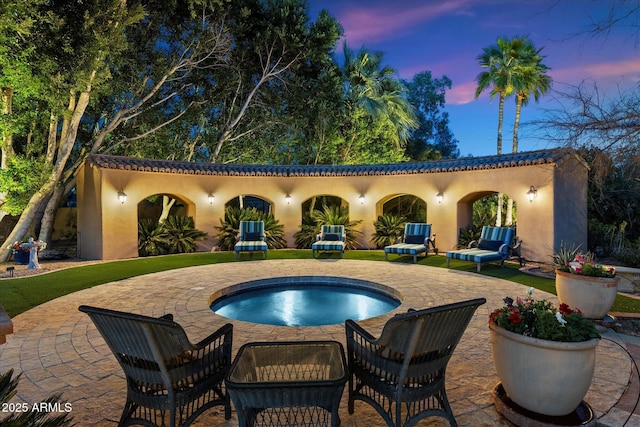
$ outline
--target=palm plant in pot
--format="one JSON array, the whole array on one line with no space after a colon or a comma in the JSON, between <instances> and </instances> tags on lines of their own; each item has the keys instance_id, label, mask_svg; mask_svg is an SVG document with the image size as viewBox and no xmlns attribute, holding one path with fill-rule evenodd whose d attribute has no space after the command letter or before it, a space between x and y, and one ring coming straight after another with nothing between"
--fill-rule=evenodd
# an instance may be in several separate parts
<instances>
[{"instance_id":1,"label":"palm plant in pot","mask_svg":"<svg viewBox=\"0 0 640 427\"><path fill-rule=\"evenodd\" d=\"M491 313L489 323L493 358L497 373L506 394L511 400L521 407L539 414L551 416L563 416L575 411L582 401L590 386L595 367L596 348L599 336L594 324L582 315L579 310L573 309L565 304L560 304L558 308L545 299L535 300L532 296L534 289L530 289L527 297L514 299L508 297L504 299L505 304Z\"/></svg>"},{"instance_id":2,"label":"palm plant in pot","mask_svg":"<svg viewBox=\"0 0 640 427\"><path fill-rule=\"evenodd\" d=\"M587 318L600 320L604 318L613 305L617 295L619 278L616 274L614 267L605 267L596 262L595 256L589 252L582 254L577 246L569 248L562 246L554 255L556 291L560 302L580 309Z\"/></svg>"}]
</instances>

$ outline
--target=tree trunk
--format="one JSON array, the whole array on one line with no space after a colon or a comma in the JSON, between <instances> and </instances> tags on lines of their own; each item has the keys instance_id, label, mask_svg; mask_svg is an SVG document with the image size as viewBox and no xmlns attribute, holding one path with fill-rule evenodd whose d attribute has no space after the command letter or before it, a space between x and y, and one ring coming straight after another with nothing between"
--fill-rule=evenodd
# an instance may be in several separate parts
<instances>
[{"instance_id":1,"label":"tree trunk","mask_svg":"<svg viewBox=\"0 0 640 427\"><path fill-rule=\"evenodd\" d=\"M518 140L519 124L523 99L521 95L516 95L516 106L513 133L512 152L514 153L518 152Z\"/></svg>"},{"instance_id":2,"label":"tree trunk","mask_svg":"<svg viewBox=\"0 0 640 427\"><path fill-rule=\"evenodd\" d=\"M502 91L499 96L499 119L498 124L497 147L497 154L500 155L502 154L502 134L504 115L504 104L505 96ZM502 222L502 206L503 194L499 192L497 200L496 226L501 226Z\"/></svg>"},{"instance_id":3,"label":"tree trunk","mask_svg":"<svg viewBox=\"0 0 640 427\"><path fill-rule=\"evenodd\" d=\"M502 226L502 213L503 197L503 193L498 193L497 201L496 220L496 224L494 224L498 227Z\"/></svg>"},{"instance_id":4,"label":"tree trunk","mask_svg":"<svg viewBox=\"0 0 640 427\"><path fill-rule=\"evenodd\" d=\"M514 125L513 132L512 149L512 153L518 153L518 141L519 123L521 114L521 110L523 103L523 97L517 93L516 98L516 105ZM507 209L505 219L505 225L510 227L513 223L513 199L509 197L507 200Z\"/></svg>"},{"instance_id":5,"label":"tree trunk","mask_svg":"<svg viewBox=\"0 0 640 427\"><path fill-rule=\"evenodd\" d=\"M12 253L9 244L24 236L30 226L35 218L38 211L42 204L50 195L58 184L64 173L66 164L70 155L77 136L78 128L81 120L88 105L91 92L91 83L88 83L85 91L81 92L76 103L75 102L75 93L71 94L70 98L75 104L75 109L69 121L69 126L66 135L61 134L62 140L60 146L60 154L49 177L39 190L34 193L27 204L16 225L5 241L0 250L0 262L6 262ZM94 70L88 82L92 82L95 77L96 73Z\"/></svg>"},{"instance_id":6,"label":"tree trunk","mask_svg":"<svg viewBox=\"0 0 640 427\"><path fill-rule=\"evenodd\" d=\"M5 129L2 134L2 152L1 165L2 169L6 168L10 157L14 155L13 146L12 133ZM6 116L10 119L12 114L13 88L3 88L1 97L2 107L2 115Z\"/></svg>"},{"instance_id":7,"label":"tree trunk","mask_svg":"<svg viewBox=\"0 0 640 427\"><path fill-rule=\"evenodd\" d=\"M500 155L502 154L502 135L504 115L504 109L505 95L501 92L499 96L499 116L497 136L497 154Z\"/></svg>"},{"instance_id":8,"label":"tree trunk","mask_svg":"<svg viewBox=\"0 0 640 427\"><path fill-rule=\"evenodd\" d=\"M158 221L160 223L164 222L168 217L171 209L177 200L166 195L163 195L162 203L163 207L161 215Z\"/></svg>"},{"instance_id":9,"label":"tree trunk","mask_svg":"<svg viewBox=\"0 0 640 427\"><path fill-rule=\"evenodd\" d=\"M508 196L507 201L507 209L505 217L505 226L511 226L513 223L513 206L514 200Z\"/></svg>"},{"instance_id":10,"label":"tree trunk","mask_svg":"<svg viewBox=\"0 0 640 427\"><path fill-rule=\"evenodd\" d=\"M75 178L72 181L64 186L57 185L47 205L42 219L40 231L38 239L50 244L55 218L57 212L63 197L72 189L75 184Z\"/></svg>"},{"instance_id":11,"label":"tree trunk","mask_svg":"<svg viewBox=\"0 0 640 427\"><path fill-rule=\"evenodd\" d=\"M12 133L6 130L2 132L2 138L1 155L0 166L3 170L7 168L9 159L14 155L13 146ZM1 114L10 117L12 113L13 88L3 88L1 97L2 109ZM0 205L4 202L6 195L5 193L0 193ZM0 210L0 221L6 214L6 212Z\"/></svg>"}]
</instances>

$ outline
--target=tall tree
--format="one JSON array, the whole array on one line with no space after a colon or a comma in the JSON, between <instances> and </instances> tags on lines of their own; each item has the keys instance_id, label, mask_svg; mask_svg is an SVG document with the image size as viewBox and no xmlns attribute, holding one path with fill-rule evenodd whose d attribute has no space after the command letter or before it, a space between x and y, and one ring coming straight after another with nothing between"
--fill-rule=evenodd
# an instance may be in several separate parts
<instances>
[{"instance_id":1,"label":"tall tree","mask_svg":"<svg viewBox=\"0 0 640 427\"><path fill-rule=\"evenodd\" d=\"M346 163L379 163L383 161L398 161L403 159L404 147L411 131L418 126L413 106L407 100L406 88L396 76L396 71L391 67L382 63L383 57L382 52L371 52L362 47L356 54L345 43L343 47L344 57L343 73L344 95L344 102L347 124L344 130L345 143L340 153Z\"/></svg>"},{"instance_id":2,"label":"tall tree","mask_svg":"<svg viewBox=\"0 0 640 427\"><path fill-rule=\"evenodd\" d=\"M531 55L531 44L526 37L516 36L510 39L503 37L498 38L497 43L483 49L483 53L477 57L481 67L487 69L476 76L477 87L475 94L476 100L484 90L490 90L492 100L497 94L499 98L499 106L497 140L497 154L502 154L502 133L504 118L504 103L506 98L514 94L518 88L524 87L521 81L527 62ZM502 225L502 194L498 195L499 200L496 221L497 226Z\"/></svg>"},{"instance_id":3,"label":"tall tree","mask_svg":"<svg viewBox=\"0 0 640 427\"><path fill-rule=\"evenodd\" d=\"M546 74L550 68L541 62L545 58L540 55L542 48L536 49L533 43L527 39L522 48L522 56L521 60L522 66L516 71L520 74L517 79L514 79L516 104L513 134L512 152L518 152L518 133L522 107L527 105L532 96L536 103L541 96L548 92L551 88L552 82L551 77Z\"/></svg>"},{"instance_id":4,"label":"tall tree","mask_svg":"<svg viewBox=\"0 0 640 427\"><path fill-rule=\"evenodd\" d=\"M433 78L430 71L425 71L414 76L411 82L403 82L408 90L408 100L415 108L419 127L412 131L407 147L407 153L410 158L421 161L445 158L455 158L459 156L459 151L457 147L458 142L454 137L449 127L448 113L443 111L445 104L445 91L451 88L451 80L446 76L439 78Z\"/></svg>"}]
</instances>

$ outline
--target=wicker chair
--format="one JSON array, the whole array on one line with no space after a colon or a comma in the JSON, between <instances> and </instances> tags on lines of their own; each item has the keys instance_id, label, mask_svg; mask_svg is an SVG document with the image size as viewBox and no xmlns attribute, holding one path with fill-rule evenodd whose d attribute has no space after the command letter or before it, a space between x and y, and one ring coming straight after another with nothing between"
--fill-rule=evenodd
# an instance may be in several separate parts
<instances>
[{"instance_id":1,"label":"wicker chair","mask_svg":"<svg viewBox=\"0 0 640 427\"><path fill-rule=\"evenodd\" d=\"M346 320L347 358L350 373L348 407L349 413L353 414L355 400L361 400L373 406L389 426L411 426L426 417L437 416L446 418L453 427L457 425L446 395L445 386L446 367L451 356L478 306L487 302L484 298L470 300L397 315L387 321L379 338L375 338L352 320Z\"/></svg>"},{"instance_id":2,"label":"wicker chair","mask_svg":"<svg viewBox=\"0 0 640 427\"><path fill-rule=\"evenodd\" d=\"M197 344L191 344L183 328L168 317L156 318L82 305L79 310L89 315L124 371L127 381L127 400L119 422L120 426L137 425L156 426L189 426L197 417L210 408L219 405L224 407L226 420L231 418L230 398L223 388L223 380L228 373L232 362L232 324L227 324Z\"/></svg>"}]
</instances>

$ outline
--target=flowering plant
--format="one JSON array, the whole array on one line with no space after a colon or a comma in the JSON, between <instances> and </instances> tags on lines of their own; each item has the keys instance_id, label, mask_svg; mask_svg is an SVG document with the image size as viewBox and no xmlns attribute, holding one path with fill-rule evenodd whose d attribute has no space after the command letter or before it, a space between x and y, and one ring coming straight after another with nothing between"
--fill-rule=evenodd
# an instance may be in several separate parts
<instances>
[{"instance_id":1,"label":"flowering plant","mask_svg":"<svg viewBox=\"0 0 640 427\"><path fill-rule=\"evenodd\" d=\"M504 298L505 305L490 314L489 322L514 333L530 337L553 341L566 342L581 342L600 337L593 322L584 317L578 309L571 309L567 304L560 304L558 309L550 302L546 300L535 300L532 296L534 290L531 287L526 298L518 297L515 301L509 297Z\"/></svg>"},{"instance_id":2,"label":"flowering plant","mask_svg":"<svg viewBox=\"0 0 640 427\"><path fill-rule=\"evenodd\" d=\"M13 244L10 248L14 251L18 251L29 252L31 248L27 245L31 243L32 243L37 245L36 249L38 250L42 250L46 248L46 242L39 240L33 240L33 242L29 242L29 240L21 240L13 243Z\"/></svg>"},{"instance_id":3,"label":"flowering plant","mask_svg":"<svg viewBox=\"0 0 640 427\"><path fill-rule=\"evenodd\" d=\"M569 249L561 247L559 251L554 254L554 263L557 270L579 275L597 277L604 277L611 278L616 276L615 268L603 266L597 263L594 255L590 252L583 254L579 252L579 247L573 247Z\"/></svg>"},{"instance_id":4,"label":"flowering plant","mask_svg":"<svg viewBox=\"0 0 640 427\"><path fill-rule=\"evenodd\" d=\"M23 241L18 241L14 242L11 248L13 251L23 251L27 252L30 250L25 248L24 248L21 246L22 244L28 242L25 240L21 240Z\"/></svg>"}]
</instances>

